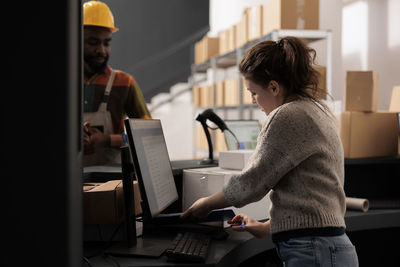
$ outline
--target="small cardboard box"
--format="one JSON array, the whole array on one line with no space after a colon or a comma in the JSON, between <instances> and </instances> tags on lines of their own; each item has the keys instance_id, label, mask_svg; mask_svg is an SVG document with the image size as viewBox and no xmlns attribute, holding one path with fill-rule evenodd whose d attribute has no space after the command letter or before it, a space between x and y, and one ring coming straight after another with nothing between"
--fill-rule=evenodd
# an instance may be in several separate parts
<instances>
[{"instance_id":1,"label":"small cardboard box","mask_svg":"<svg viewBox=\"0 0 400 267\"><path fill-rule=\"evenodd\" d=\"M203 62L208 60L218 55L219 51L219 38L217 37L211 37L205 36L203 39L203 53L204 55Z\"/></svg>"},{"instance_id":2,"label":"small cardboard box","mask_svg":"<svg viewBox=\"0 0 400 267\"><path fill-rule=\"evenodd\" d=\"M203 53L203 44L202 40L199 41L195 43L194 52L195 54L194 58L195 64L199 64L203 63L204 56Z\"/></svg>"},{"instance_id":3,"label":"small cardboard box","mask_svg":"<svg viewBox=\"0 0 400 267\"><path fill-rule=\"evenodd\" d=\"M391 99L389 110L389 111L396 112L400 112L400 85L398 86L393 87Z\"/></svg>"},{"instance_id":4,"label":"small cardboard box","mask_svg":"<svg viewBox=\"0 0 400 267\"><path fill-rule=\"evenodd\" d=\"M218 35L219 39L220 39L219 44L219 55L223 55L229 52L229 33L230 33L229 29L225 29L225 30L220 31Z\"/></svg>"},{"instance_id":5,"label":"small cardboard box","mask_svg":"<svg viewBox=\"0 0 400 267\"><path fill-rule=\"evenodd\" d=\"M193 95L192 93L193 101L193 105L196 107L200 107L201 105L201 87L197 86L194 86L192 90L193 90Z\"/></svg>"},{"instance_id":6,"label":"small cardboard box","mask_svg":"<svg viewBox=\"0 0 400 267\"><path fill-rule=\"evenodd\" d=\"M263 35L267 34L274 30L285 29L319 29L319 0L271 0L263 5L263 25L262 27Z\"/></svg>"},{"instance_id":7,"label":"small cardboard box","mask_svg":"<svg viewBox=\"0 0 400 267\"><path fill-rule=\"evenodd\" d=\"M319 99L327 99L327 95L326 78L326 67L324 66L319 66L315 65L314 67L318 72L320 74L319 79L318 86L318 90L316 94L316 97Z\"/></svg>"},{"instance_id":8,"label":"small cardboard box","mask_svg":"<svg viewBox=\"0 0 400 267\"><path fill-rule=\"evenodd\" d=\"M195 53L195 64L200 64L208 60L213 57L217 56L219 52L219 38L217 37L211 37L205 36L199 41L195 43L194 51Z\"/></svg>"},{"instance_id":9,"label":"small cardboard box","mask_svg":"<svg viewBox=\"0 0 400 267\"><path fill-rule=\"evenodd\" d=\"M249 40L248 37L248 17L247 8L244 12L240 21L237 25L236 28L236 48L239 48L247 44Z\"/></svg>"},{"instance_id":10,"label":"small cardboard box","mask_svg":"<svg viewBox=\"0 0 400 267\"><path fill-rule=\"evenodd\" d=\"M224 106L224 97L225 99L224 93L225 95L224 88L224 83L223 81L219 81L217 82L216 83L216 98L215 105L218 106Z\"/></svg>"},{"instance_id":11,"label":"small cardboard box","mask_svg":"<svg viewBox=\"0 0 400 267\"><path fill-rule=\"evenodd\" d=\"M228 29L229 31L229 35L228 48L228 52L230 52L236 49L237 48L236 41L237 25L233 25Z\"/></svg>"},{"instance_id":12,"label":"small cardboard box","mask_svg":"<svg viewBox=\"0 0 400 267\"><path fill-rule=\"evenodd\" d=\"M232 78L234 79L228 79L224 81L225 95L225 101L224 99L225 106L235 106L239 104L238 87L238 79L236 78Z\"/></svg>"},{"instance_id":13,"label":"small cardboard box","mask_svg":"<svg viewBox=\"0 0 400 267\"><path fill-rule=\"evenodd\" d=\"M256 6L246 9L245 12L247 13L248 19L248 41L250 42L262 36L262 29L263 9L261 5L260 6Z\"/></svg>"},{"instance_id":14,"label":"small cardboard box","mask_svg":"<svg viewBox=\"0 0 400 267\"><path fill-rule=\"evenodd\" d=\"M225 184L230 180L233 175L241 173L240 171L234 170L225 170L218 167L213 167L209 168L187 169L183 170L183 187L182 208L185 210L199 198L208 196L222 189ZM252 217L257 220L265 219L270 217L269 210L271 204L269 196L268 194L258 201L248 204L241 208L229 207L237 214L243 213Z\"/></svg>"},{"instance_id":15,"label":"small cardboard box","mask_svg":"<svg viewBox=\"0 0 400 267\"><path fill-rule=\"evenodd\" d=\"M215 130L217 131L214 131L215 135L215 151L217 152L226 151L227 149L225 138L225 133L219 130Z\"/></svg>"},{"instance_id":16,"label":"small cardboard box","mask_svg":"<svg viewBox=\"0 0 400 267\"><path fill-rule=\"evenodd\" d=\"M247 164L249 159L254 152L254 150L232 150L230 151L221 151L219 154L219 167L223 169L225 169L242 170Z\"/></svg>"},{"instance_id":17,"label":"small cardboard box","mask_svg":"<svg viewBox=\"0 0 400 267\"><path fill-rule=\"evenodd\" d=\"M200 106L203 107L208 107L212 106L214 102L213 99L214 99L213 86L207 85L203 86L202 86L200 90Z\"/></svg>"},{"instance_id":18,"label":"small cardboard box","mask_svg":"<svg viewBox=\"0 0 400 267\"><path fill-rule=\"evenodd\" d=\"M84 215L84 224L119 224L123 219L124 214L123 193L122 180L112 180L104 183L90 183L84 184L83 189ZM137 215L142 213L140 192L138 186L137 181L133 181L134 192L135 214Z\"/></svg>"},{"instance_id":19,"label":"small cardboard box","mask_svg":"<svg viewBox=\"0 0 400 267\"><path fill-rule=\"evenodd\" d=\"M347 71L346 78L346 111L363 111L376 112L378 103L378 73L373 71Z\"/></svg>"},{"instance_id":20,"label":"small cardboard box","mask_svg":"<svg viewBox=\"0 0 400 267\"><path fill-rule=\"evenodd\" d=\"M371 157L390 156L397 155L398 151L398 128L396 118L397 114L393 112L372 112L368 113L364 112L348 111L342 112L341 119L341 130L340 132L343 145L344 153L345 158L360 158Z\"/></svg>"}]
</instances>

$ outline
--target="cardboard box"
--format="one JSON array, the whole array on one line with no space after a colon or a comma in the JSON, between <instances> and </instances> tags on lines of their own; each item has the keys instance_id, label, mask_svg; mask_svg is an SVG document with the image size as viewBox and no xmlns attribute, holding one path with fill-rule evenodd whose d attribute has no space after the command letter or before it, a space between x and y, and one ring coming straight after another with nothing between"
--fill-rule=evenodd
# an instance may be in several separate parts
<instances>
[{"instance_id":1,"label":"cardboard box","mask_svg":"<svg viewBox=\"0 0 400 267\"><path fill-rule=\"evenodd\" d=\"M225 106L237 106L239 103L238 94L238 79L236 78L232 78L234 79L229 79L224 81L225 95L225 102L224 100Z\"/></svg>"},{"instance_id":2,"label":"cardboard box","mask_svg":"<svg viewBox=\"0 0 400 267\"><path fill-rule=\"evenodd\" d=\"M215 130L217 131L214 131L215 135L215 150L213 151L217 152L226 151L227 149L225 138L225 133L219 130Z\"/></svg>"},{"instance_id":3,"label":"cardboard box","mask_svg":"<svg viewBox=\"0 0 400 267\"><path fill-rule=\"evenodd\" d=\"M201 88L198 86L194 86L192 90L193 90L192 96L193 98L193 105L196 107L200 107L201 105Z\"/></svg>"},{"instance_id":4,"label":"cardboard box","mask_svg":"<svg viewBox=\"0 0 400 267\"><path fill-rule=\"evenodd\" d=\"M236 41L237 25L234 25L229 28L229 36L228 47L228 52L230 52L236 49L237 48Z\"/></svg>"},{"instance_id":5,"label":"cardboard box","mask_svg":"<svg viewBox=\"0 0 400 267\"><path fill-rule=\"evenodd\" d=\"M203 38L203 53L204 55L203 62L208 60L218 55L219 51L219 38L217 37L207 37L207 36Z\"/></svg>"},{"instance_id":6,"label":"cardboard box","mask_svg":"<svg viewBox=\"0 0 400 267\"><path fill-rule=\"evenodd\" d=\"M195 57L194 55L195 64L199 64L203 63L204 58L203 51L203 43L201 39L200 41L196 42L195 45L194 49Z\"/></svg>"},{"instance_id":7,"label":"cardboard box","mask_svg":"<svg viewBox=\"0 0 400 267\"><path fill-rule=\"evenodd\" d=\"M241 170L246 166L249 160L249 159L254 152L254 150L232 150L230 151L224 151L220 152L219 157L219 167L223 169L226 169Z\"/></svg>"},{"instance_id":8,"label":"cardboard box","mask_svg":"<svg viewBox=\"0 0 400 267\"><path fill-rule=\"evenodd\" d=\"M203 63L213 57L217 56L219 52L219 38L217 37L211 37L205 36L199 41L195 43L195 64L199 64Z\"/></svg>"},{"instance_id":9,"label":"cardboard box","mask_svg":"<svg viewBox=\"0 0 400 267\"><path fill-rule=\"evenodd\" d=\"M378 73L373 71L347 71L346 78L346 111L363 111L376 112L378 103Z\"/></svg>"},{"instance_id":10,"label":"cardboard box","mask_svg":"<svg viewBox=\"0 0 400 267\"><path fill-rule=\"evenodd\" d=\"M219 39L219 55L223 55L229 52L229 33L230 33L229 29L224 30L220 31L218 35Z\"/></svg>"},{"instance_id":11,"label":"cardboard box","mask_svg":"<svg viewBox=\"0 0 400 267\"><path fill-rule=\"evenodd\" d=\"M345 158L360 158L371 157L390 156L397 155L398 151L398 130L396 113L392 112L373 112L371 113L351 111L342 112L341 119L341 129L340 133L344 151Z\"/></svg>"},{"instance_id":12,"label":"cardboard box","mask_svg":"<svg viewBox=\"0 0 400 267\"><path fill-rule=\"evenodd\" d=\"M327 95L326 76L326 68L325 66L321 66L315 65L314 67L318 72L320 74L319 78L318 89L316 96L319 99L327 99Z\"/></svg>"},{"instance_id":13,"label":"cardboard box","mask_svg":"<svg viewBox=\"0 0 400 267\"><path fill-rule=\"evenodd\" d=\"M123 219L124 214L123 193L122 180L113 180L103 183L96 183L84 184L83 190L84 214L84 224L119 224ZM137 181L134 181L134 191L135 213L137 215L142 213L141 204L141 197Z\"/></svg>"},{"instance_id":14,"label":"cardboard box","mask_svg":"<svg viewBox=\"0 0 400 267\"><path fill-rule=\"evenodd\" d=\"M262 30L263 24L263 8L260 4L260 6L256 6L246 9L246 11L248 18L248 41L250 42L261 37L263 32Z\"/></svg>"},{"instance_id":15,"label":"cardboard box","mask_svg":"<svg viewBox=\"0 0 400 267\"><path fill-rule=\"evenodd\" d=\"M213 105L214 101L214 99L213 86L208 85L206 86L202 86L200 90L200 106L203 107L209 107Z\"/></svg>"},{"instance_id":16,"label":"cardboard box","mask_svg":"<svg viewBox=\"0 0 400 267\"><path fill-rule=\"evenodd\" d=\"M393 87L391 99L389 109L389 111L396 112L400 112L400 86L397 86Z\"/></svg>"},{"instance_id":17,"label":"cardboard box","mask_svg":"<svg viewBox=\"0 0 400 267\"><path fill-rule=\"evenodd\" d=\"M319 0L271 0L263 5L263 25L262 27L263 35L267 34L274 30L283 29L319 29Z\"/></svg>"},{"instance_id":18,"label":"cardboard box","mask_svg":"<svg viewBox=\"0 0 400 267\"><path fill-rule=\"evenodd\" d=\"M224 170L218 167L213 167L209 168L187 169L183 170L183 189L182 206L184 210L188 208L199 198L208 196L222 189L225 184L231 179L232 175L239 174L241 171L231 170ZM231 207L236 214L242 213L246 214L258 220L269 218L269 209L271 204L268 193L266 196L257 202L252 203L240 208Z\"/></svg>"},{"instance_id":19,"label":"cardboard box","mask_svg":"<svg viewBox=\"0 0 400 267\"><path fill-rule=\"evenodd\" d=\"M218 106L223 106L225 105L224 100L225 100L224 82L222 81L218 81L216 84L215 89L216 87L216 98L215 105Z\"/></svg>"},{"instance_id":20,"label":"cardboard box","mask_svg":"<svg viewBox=\"0 0 400 267\"><path fill-rule=\"evenodd\" d=\"M240 21L237 25L236 28L236 48L239 48L247 44L249 39L248 38L248 15L247 8L244 12Z\"/></svg>"}]
</instances>

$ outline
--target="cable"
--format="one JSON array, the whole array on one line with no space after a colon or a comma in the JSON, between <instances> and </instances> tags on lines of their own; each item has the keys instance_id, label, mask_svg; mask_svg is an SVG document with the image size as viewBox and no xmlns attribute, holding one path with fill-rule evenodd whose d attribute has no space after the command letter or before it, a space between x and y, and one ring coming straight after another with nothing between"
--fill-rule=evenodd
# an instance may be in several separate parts
<instances>
[{"instance_id":1,"label":"cable","mask_svg":"<svg viewBox=\"0 0 400 267\"><path fill-rule=\"evenodd\" d=\"M90 262L89 259L84 256L82 256L83 261L90 267L94 267L93 266Z\"/></svg>"},{"instance_id":2,"label":"cable","mask_svg":"<svg viewBox=\"0 0 400 267\"><path fill-rule=\"evenodd\" d=\"M110 261L106 259L110 259L112 260L111 262L118 267L122 267L121 266L117 260L112 256L109 254L103 254L103 258L108 262L110 262Z\"/></svg>"},{"instance_id":3,"label":"cable","mask_svg":"<svg viewBox=\"0 0 400 267\"><path fill-rule=\"evenodd\" d=\"M228 128L226 130L233 136L236 142L236 149L239 149L239 140L238 139L232 131Z\"/></svg>"}]
</instances>

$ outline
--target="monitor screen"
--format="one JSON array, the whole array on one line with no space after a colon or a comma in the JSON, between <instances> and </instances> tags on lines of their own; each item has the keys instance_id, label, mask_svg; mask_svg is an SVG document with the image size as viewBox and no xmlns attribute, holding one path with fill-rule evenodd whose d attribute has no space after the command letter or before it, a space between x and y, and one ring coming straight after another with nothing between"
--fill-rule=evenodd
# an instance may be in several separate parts
<instances>
[{"instance_id":1,"label":"monitor screen","mask_svg":"<svg viewBox=\"0 0 400 267\"><path fill-rule=\"evenodd\" d=\"M239 142L239 147L236 146L236 141L234 137L228 131L224 131L225 139L228 150L247 149L255 149L257 141L257 138L260 132L260 124L258 120L225 120L224 122L230 130L234 133L237 138Z\"/></svg>"},{"instance_id":2,"label":"monitor screen","mask_svg":"<svg viewBox=\"0 0 400 267\"><path fill-rule=\"evenodd\" d=\"M144 215L149 215L153 218L178 199L178 195L173 176L168 152L160 120L152 119L125 119L125 126L130 150L141 193L141 197L143 202L143 209Z\"/></svg>"}]
</instances>

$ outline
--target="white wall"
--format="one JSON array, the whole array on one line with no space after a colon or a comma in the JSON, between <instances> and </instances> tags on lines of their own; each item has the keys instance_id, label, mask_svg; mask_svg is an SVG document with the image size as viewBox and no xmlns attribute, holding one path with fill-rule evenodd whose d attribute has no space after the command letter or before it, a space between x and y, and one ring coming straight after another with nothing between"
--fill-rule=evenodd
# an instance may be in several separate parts
<instances>
[{"instance_id":1,"label":"white wall","mask_svg":"<svg viewBox=\"0 0 400 267\"><path fill-rule=\"evenodd\" d=\"M173 100L173 101L163 105L151 111L152 119L160 119L162 124L165 139L170 159L171 160L180 160L193 158L194 128L195 122L193 114L194 114L194 108L192 102L191 92L186 90L189 84L179 83L170 88L170 93L162 93L153 98L153 103L149 104L150 108L157 106L157 104L169 98L170 94L175 95L180 92L185 91Z\"/></svg>"},{"instance_id":2,"label":"white wall","mask_svg":"<svg viewBox=\"0 0 400 267\"><path fill-rule=\"evenodd\" d=\"M379 80L378 110L388 110L393 86L400 85L400 0L359 0L357 1L344 1L343 8L343 39L342 46L343 52L342 56L343 60L343 71L350 70L373 70L378 72Z\"/></svg>"},{"instance_id":3,"label":"white wall","mask_svg":"<svg viewBox=\"0 0 400 267\"><path fill-rule=\"evenodd\" d=\"M333 38L332 95L334 100L342 100L342 108L344 110L346 70L373 70L379 72L379 88L378 109L383 110L388 109L393 85L400 85L400 32L399 28L400 22L400 0L320 0L320 29L327 29L332 30ZM270 0L210 0L210 35L215 36L222 30L238 22L245 7L256 6L267 2ZM324 40L310 45L317 50L317 59L319 64L324 65L326 61L326 50Z\"/></svg>"},{"instance_id":4,"label":"white wall","mask_svg":"<svg viewBox=\"0 0 400 267\"><path fill-rule=\"evenodd\" d=\"M268 1L265 0L210 0L210 36L217 36L219 31L223 30L239 22L241 18L243 12L245 8L260 5Z\"/></svg>"}]
</instances>

